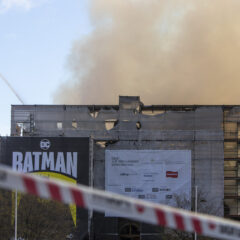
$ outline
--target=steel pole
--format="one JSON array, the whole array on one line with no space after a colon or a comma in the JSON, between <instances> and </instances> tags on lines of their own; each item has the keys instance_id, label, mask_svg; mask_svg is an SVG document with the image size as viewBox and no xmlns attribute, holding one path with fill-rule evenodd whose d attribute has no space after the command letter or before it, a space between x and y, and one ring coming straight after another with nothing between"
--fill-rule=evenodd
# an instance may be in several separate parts
<instances>
[{"instance_id":1,"label":"steel pole","mask_svg":"<svg viewBox=\"0 0 240 240\"><path fill-rule=\"evenodd\" d=\"M17 206L18 208L17 204L18 206L17 202L17 198L18 192L17 194L17 190L16 188L15 195L15 240L17 240Z\"/></svg>"},{"instance_id":2,"label":"steel pole","mask_svg":"<svg viewBox=\"0 0 240 240\"><path fill-rule=\"evenodd\" d=\"M198 188L195 184L195 211L197 214L197 209L198 205L197 207L198 203ZM197 234L195 231L194 236L194 240L197 240Z\"/></svg>"}]
</instances>

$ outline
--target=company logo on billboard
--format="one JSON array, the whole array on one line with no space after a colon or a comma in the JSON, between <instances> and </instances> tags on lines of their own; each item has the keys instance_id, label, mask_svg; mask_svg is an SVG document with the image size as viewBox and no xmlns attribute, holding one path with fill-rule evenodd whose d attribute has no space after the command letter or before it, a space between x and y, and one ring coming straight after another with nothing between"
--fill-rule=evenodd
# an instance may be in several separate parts
<instances>
[{"instance_id":1,"label":"company logo on billboard","mask_svg":"<svg viewBox=\"0 0 240 240\"><path fill-rule=\"evenodd\" d=\"M48 139L44 139L40 141L40 148L43 150L48 150L50 148L51 144L49 140Z\"/></svg>"},{"instance_id":2,"label":"company logo on billboard","mask_svg":"<svg viewBox=\"0 0 240 240\"><path fill-rule=\"evenodd\" d=\"M169 188L152 188L152 192L166 191L171 191L171 189Z\"/></svg>"},{"instance_id":3,"label":"company logo on billboard","mask_svg":"<svg viewBox=\"0 0 240 240\"><path fill-rule=\"evenodd\" d=\"M166 177L169 178L178 178L178 172L176 171L166 171Z\"/></svg>"},{"instance_id":4,"label":"company logo on billboard","mask_svg":"<svg viewBox=\"0 0 240 240\"><path fill-rule=\"evenodd\" d=\"M25 172L52 171L60 173L61 173L72 176L73 178L77 178L77 166L78 152L12 152L12 166L14 170L21 172Z\"/></svg>"},{"instance_id":5,"label":"company logo on billboard","mask_svg":"<svg viewBox=\"0 0 240 240\"><path fill-rule=\"evenodd\" d=\"M143 189L139 188L134 188L136 187L130 188L132 187L126 187L125 190L125 192L143 192Z\"/></svg>"},{"instance_id":6,"label":"company logo on billboard","mask_svg":"<svg viewBox=\"0 0 240 240\"><path fill-rule=\"evenodd\" d=\"M120 173L120 176L129 176L129 174L127 173Z\"/></svg>"}]
</instances>

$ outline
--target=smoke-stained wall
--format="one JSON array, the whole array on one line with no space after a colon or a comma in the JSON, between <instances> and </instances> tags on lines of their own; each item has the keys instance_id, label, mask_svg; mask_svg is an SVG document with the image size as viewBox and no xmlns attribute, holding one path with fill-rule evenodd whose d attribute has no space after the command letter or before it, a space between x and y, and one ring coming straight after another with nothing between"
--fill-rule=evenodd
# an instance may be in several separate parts
<instances>
[{"instance_id":1,"label":"smoke-stained wall","mask_svg":"<svg viewBox=\"0 0 240 240\"><path fill-rule=\"evenodd\" d=\"M224 180L224 173L223 169L224 161L224 149L223 144L224 140L222 124L223 124L223 111L221 106L171 106L162 105L144 106L138 97L119 97L119 105L91 105L87 106L79 105L62 105L42 106L38 105L30 106L12 106L12 129L11 133L14 135L22 131L24 135L70 137L76 136L81 137L91 137L90 158L90 168L92 176L92 183L95 188L105 189L105 150L186 150L191 151L191 155L192 177L191 181L192 189L192 198L194 195L194 186L198 185L199 195L199 211L206 211L216 215L223 216ZM94 213L91 222L91 233L98 239L114 239L121 234L122 228L129 220L119 218L105 217L105 214ZM160 235L161 229L144 224L137 224L141 239L145 239L147 235L153 236Z\"/></svg>"}]
</instances>

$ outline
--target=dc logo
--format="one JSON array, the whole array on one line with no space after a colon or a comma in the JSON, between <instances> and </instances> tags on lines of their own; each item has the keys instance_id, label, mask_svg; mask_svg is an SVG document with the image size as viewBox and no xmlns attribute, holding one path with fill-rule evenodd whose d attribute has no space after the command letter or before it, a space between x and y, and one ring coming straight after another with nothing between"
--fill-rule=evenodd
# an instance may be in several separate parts
<instances>
[{"instance_id":1,"label":"dc logo","mask_svg":"<svg viewBox=\"0 0 240 240\"><path fill-rule=\"evenodd\" d=\"M43 150L48 150L50 148L51 144L49 140L48 139L44 139L40 141L40 148Z\"/></svg>"}]
</instances>

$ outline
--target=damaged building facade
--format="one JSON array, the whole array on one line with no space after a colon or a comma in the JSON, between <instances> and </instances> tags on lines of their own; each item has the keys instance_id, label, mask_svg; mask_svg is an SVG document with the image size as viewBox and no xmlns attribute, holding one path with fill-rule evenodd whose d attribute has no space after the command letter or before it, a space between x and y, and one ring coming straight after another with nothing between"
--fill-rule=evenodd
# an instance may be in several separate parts
<instances>
[{"instance_id":1,"label":"damaged building facade","mask_svg":"<svg viewBox=\"0 0 240 240\"><path fill-rule=\"evenodd\" d=\"M13 105L11 115L11 136L52 137L90 137L89 152L89 185L102 190L106 189L106 153L113 151L173 151L190 152L191 175L190 180L192 209L194 209L194 200L196 185L198 190L198 211L211 213L215 215L238 218L240 214L239 196L239 153L238 149L240 134L240 106L232 106L208 105L204 106L196 105L156 105L146 106L141 102L139 97L129 97L119 96L119 105ZM131 221L125 218L93 212L88 214L88 226L86 230L92 239L133 239L137 236L141 239L154 239L162 233L159 228ZM168 172L170 177L178 178L177 172Z\"/></svg>"}]
</instances>

